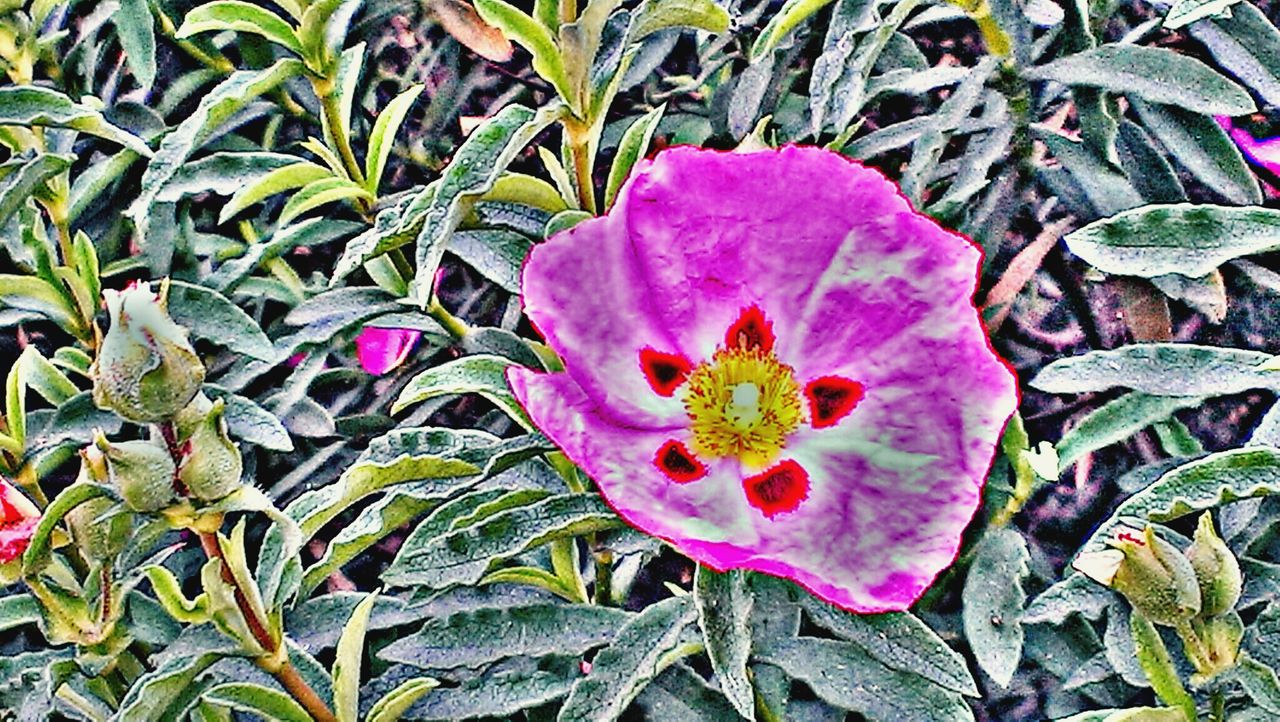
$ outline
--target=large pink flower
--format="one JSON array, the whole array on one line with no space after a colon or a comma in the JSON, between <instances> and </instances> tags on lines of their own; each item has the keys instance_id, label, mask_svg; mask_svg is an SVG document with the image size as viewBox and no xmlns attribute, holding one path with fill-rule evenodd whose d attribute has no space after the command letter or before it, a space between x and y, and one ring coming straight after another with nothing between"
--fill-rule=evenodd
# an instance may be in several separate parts
<instances>
[{"instance_id":1,"label":"large pink flower","mask_svg":"<svg viewBox=\"0 0 1280 722\"><path fill-rule=\"evenodd\" d=\"M565 373L509 372L511 387L539 427L597 482L604 496L624 519L714 569L747 568L793 579L821 597L849 609L869 612L906 609L955 557L962 531L974 514L998 436L1017 404L1014 376L989 348L971 300L980 253L971 243L912 210L893 185L873 170L820 148L789 147L752 153L727 153L677 147L638 167L608 215L582 223L534 248L523 273L525 312L565 362Z\"/></svg>"},{"instance_id":2,"label":"large pink flower","mask_svg":"<svg viewBox=\"0 0 1280 722\"><path fill-rule=\"evenodd\" d=\"M5 480L0 479L0 565L12 561L24 553L39 521L40 513L37 507L15 487Z\"/></svg>"}]
</instances>

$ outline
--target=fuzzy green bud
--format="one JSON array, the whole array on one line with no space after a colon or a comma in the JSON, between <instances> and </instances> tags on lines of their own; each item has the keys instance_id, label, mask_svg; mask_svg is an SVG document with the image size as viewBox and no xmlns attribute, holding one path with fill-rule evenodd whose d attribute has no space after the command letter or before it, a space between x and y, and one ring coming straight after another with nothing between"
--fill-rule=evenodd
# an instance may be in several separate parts
<instances>
[{"instance_id":1,"label":"fuzzy green bud","mask_svg":"<svg viewBox=\"0 0 1280 722\"><path fill-rule=\"evenodd\" d=\"M213 406L213 402L201 391L196 394L189 403L172 418L175 435L175 441L180 444L188 440L199 426L204 422Z\"/></svg>"},{"instance_id":2,"label":"fuzzy green bud","mask_svg":"<svg viewBox=\"0 0 1280 722\"><path fill-rule=\"evenodd\" d=\"M1193 629L1200 640L1208 658L1202 661L1199 671L1203 674L1210 677L1235 666L1244 634L1244 624L1238 613L1232 611L1193 623Z\"/></svg>"},{"instance_id":3,"label":"fuzzy green bud","mask_svg":"<svg viewBox=\"0 0 1280 722\"><path fill-rule=\"evenodd\" d=\"M1201 615L1208 618L1233 610L1240 597L1243 583L1240 567L1234 555L1215 530L1210 513L1206 512L1201 516L1191 544L1186 553L1197 578L1201 594Z\"/></svg>"},{"instance_id":4,"label":"fuzzy green bud","mask_svg":"<svg viewBox=\"0 0 1280 722\"><path fill-rule=\"evenodd\" d=\"M229 437L224 416L225 402L220 399L213 403L205 417L192 431L187 443L187 450L179 470L179 478L193 496L203 501L215 501L223 498L240 487L243 465L239 450Z\"/></svg>"},{"instance_id":5,"label":"fuzzy green bud","mask_svg":"<svg viewBox=\"0 0 1280 722\"><path fill-rule=\"evenodd\" d=\"M143 513L159 511L175 501L176 495L173 483L176 471L175 466L167 450L149 441L131 441L111 443L99 432L95 436L95 450L104 457L109 482L118 492L130 509ZM91 455L94 450L92 446L86 453Z\"/></svg>"},{"instance_id":6,"label":"fuzzy green bud","mask_svg":"<svg viewBox=\"0 0 1280 722\"><path fill-rule=\"evenodd\" d=\"M186 406L196 394L204 380L205 368L188 340L187 330L172 321L167 312L167 280L158 294L152 292L149 283L135 284L123 291L105 290L103 294L109 311L111 326L101 343L91 371L94 380L93 399L99 407L113 411L125 419L138 423L152 423L167 420Z\"/></svg>"},{"instance_id":7,"label":"fuzzy green bud","mask_svg":"<svg viewBox=\"0 0 1280 722\"><path fill-rule=\"evenodd\" d=\"M112 500L106 497L96 497L72 509L65 518L77 548L86 560L100 563L114 558L123 550L129 539L132 529L130 515L120 511Z\"/></svg>"},{"instance_id":8,"label":"fuzzy green bud","mask_svg":"<svg viewBox=\"0 0 1280 722\"><path fill-rule=\"evenodd\" d=\"M1121 528L1110 545L1113 549L1081 555L1073 565L1077 570L1123 594L1135 609L1153 623L1172 627L1197 614L1201 607L1200 590L1191 563L1176 547L1155 535L1152 527L1148 525L1144 531Z\"/></svg>"}]
</instances>

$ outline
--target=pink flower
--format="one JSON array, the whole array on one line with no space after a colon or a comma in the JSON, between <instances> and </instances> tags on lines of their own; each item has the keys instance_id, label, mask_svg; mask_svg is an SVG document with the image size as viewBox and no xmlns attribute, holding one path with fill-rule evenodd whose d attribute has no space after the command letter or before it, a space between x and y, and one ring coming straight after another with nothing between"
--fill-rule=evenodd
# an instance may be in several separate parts
<instances>
[{"instance_id":1,"label":"pink flower","mask_svg":"<svg viewBox=\"0 0 1280 722\"><path fill-rule=\"evenodd\" d=\"M1274 137L1258 140L1245 128L1234 125L1232 119L1227 116L1216 116L1216 120L1238 147L1247 160L1277 176L1280 176L1280 137Z\"/></svg>"},{"instance_id":2,"label":"pink flower","mask_svg":"<svg viewBox=\"0 0 1280 722\"><path fill-rule=\"evenodd\" d=\"M873 170L819 148L790 147L749 153L725 153L686 148L669 150L638 166L609 215L582 223L534 248L523 272L525 312L566 363L563 374L511 369L508 382L537 425L597 482L606 500L625 520L714 569L745 568L787 577L841 607L864 612L906 609L955 557L962 532L976 508L998 437L1017 402L1014 376L990 349L972 301L980 253L971 243L912 210L893 185Z\"/></svg>"},{"instance_id":3,"label":"pink flower","mask_svg":"<svg viewBox=\"0 0 1280 722\"><path fill-rule=\"evenodd\" d=\"M422 334L418 330L391 328L379 328L370 326L363 329L356 339L357 359L361 367L367 372L374 375L382 375L400 366L407 358L413 347Z\"/></svg>"},{"instance_id":4,"label":"pink flower","mask_svg":"<svg viewBox=\"0 0 1280 722\"><path fill-rule=\"evenodd\" d=\"M20 557L25 551L39 521L40 515L39 509L21 492L6 480L0 479L0 564L6 564Z\"/></svg>"}]
</instances>

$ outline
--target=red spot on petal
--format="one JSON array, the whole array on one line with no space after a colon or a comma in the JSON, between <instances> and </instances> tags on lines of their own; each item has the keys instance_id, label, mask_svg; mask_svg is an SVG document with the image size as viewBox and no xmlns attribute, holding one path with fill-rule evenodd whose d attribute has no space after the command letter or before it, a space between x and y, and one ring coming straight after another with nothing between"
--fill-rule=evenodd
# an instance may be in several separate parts
<instances>
[{"instance_id":1,"label":"red spot on petal","mask_svg":"<svg viewBox=\"0 0 1280 722\"><path fill-rule=\"evenodd\" d=\"M809 403L811 424L815 429L833 426L852 411L862 399L864 395L863 385L858 382L838 376L824 376L809 382L804 392Z\"/></svg>"},{"instance_id":2,"label":"red spot on petal","mask_svg":"<svg viewBox=\"0 0 1280 722\"><path fill-rule=\"evenodd\" d=\"M688 359L681 355L661 352L649 347L640 350L640 364L643 372L650 385L658 395L670 397L685 380L692 369L692 365Z\"/></svg>"},{"instance_id":3,"label":"red spot on petal","mask_svg":"<svg viewBox=\"0 0 1280 722\"><path fill-rule=\"evenodd\" d=\"M654 457L654 464L669 478L678 483L687 483L703 478L707 473L707 467L695 457L681 442L674 440L668 440L659 448Z\"/></svg>"},{"instance_id":4,"label":"red spot on petal","mask_svg":"<svg viewBox=\"0 0 1280 722\"><path fill-rule=\"evenodd\" d=\"M786 460L759 474L745 478L743 482L749 503L763 512L766 517L773 518L779 514L794 511L808 495L809 487L809 475L796 461Z\"/></svg>"},{"instance_id":5,"label":"red spot on petal","mask_svg":"<svg viewBox=\"0 0 1280 722\"><path fill-rule=\"evenodd\" d=\"M1127 532L1122 532L1117 535L1117 540L1120 541L1130 542L1141 546L1145 546L1144 540Z\"/></svg>"},{"instance_id":6,"label":"red spot on petal","mask_svg":"<svg viewBox=\"0 0 1280 722\"><path fill-rule=\"evenodd\" d=\"M738 348L749 349L758 348L762 353L767 353L772 350L775 339L772 329L772 323L768 321L758 306L753 305L744 309L738 319L731 325L726 334L725 341L726 348Z\"/></svg>"}]
</instances>

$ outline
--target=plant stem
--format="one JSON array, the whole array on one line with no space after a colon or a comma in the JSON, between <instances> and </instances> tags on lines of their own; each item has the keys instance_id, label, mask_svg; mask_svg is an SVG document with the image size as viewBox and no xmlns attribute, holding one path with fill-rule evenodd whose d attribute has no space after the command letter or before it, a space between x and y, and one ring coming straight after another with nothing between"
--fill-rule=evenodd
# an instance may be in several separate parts
<instances>
[{"instance_id":1,"label":"plant stem","mask_svg":"<svg viewBox=\"0 0 1280 722\"><path fill-rule=\"evenodd\" d=\"M603 548L593 549L595 581L593 598L596 604L609 607L612 603L612 575L613 553L611 549Z\"/></svg>"},{"instance_id":2,"label":"plant stem","mask_svg":"<svg viewBox=\"0 0 1280 722\"><path fill-rule=\"evenodd\" d=\"M1210 718L1212 722L1225 722L1226 718L1225 713L1225 698L1221 690L1214 690L1211 695L1211 709Z\"/></svg>"},{"instance_id":3,"label":"plant stem","mask_svg":"<svg viewBox=\"0 0 1280 722\"><path fill-rule=\"evenodd\" d=\"M426 311L428 315L438 322L455 340L461 340L468 334L470 329L465 322L445 309L437 300L433 298Z\"/></svg>"},{"instance_id":4,"label":"plant stem","mask_svg":"<svg viewBox=\"0 0 1280 722\"><path fill-rule=\"evenodd\" d=\"M581 143L574 141L571 146L579 203L582 209L594 215L597 211L591 171L592 162L589 145L585 141Z\"/></svg>"},{"instance_id":5,"label":"plant stem","mask_svg":"<svg viewBox=\"0 0 1280 722\"><path fill-rule=\"evenodd\" d=\"M312 86L321 102L324 119L328 131L350 179L361 186L365 184L364 174L354 155L341 115L341 111L335 85L332 80L312 78Z\"/></svg>"},{"instance_id":6,"label":"plant stem","mask_svg":"<svg viewBox=\"0 0 1280 722\"><path fill-rule=\"evenodd\" d=\"M210 559L216 558L223 561L221 571L223 579L232 587L236 603L254 638L268 653L255 661L258 666L273 675L285 690L289 693L319 722L336 722L336 718L328 706L302 677L290 663L287 652L269 633L266 621L258 617L225 561L216 534L202 531L199 535L202 548ZM273 661L278 653L281 659L278 665Z\"/></svg>"}]
</instances>

